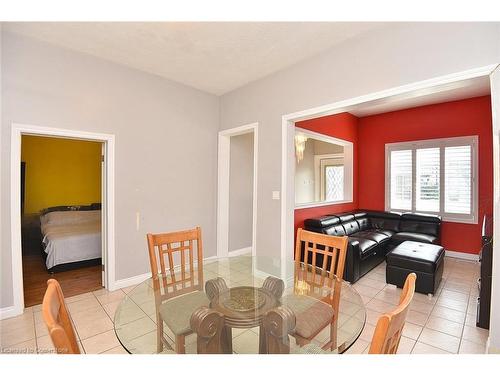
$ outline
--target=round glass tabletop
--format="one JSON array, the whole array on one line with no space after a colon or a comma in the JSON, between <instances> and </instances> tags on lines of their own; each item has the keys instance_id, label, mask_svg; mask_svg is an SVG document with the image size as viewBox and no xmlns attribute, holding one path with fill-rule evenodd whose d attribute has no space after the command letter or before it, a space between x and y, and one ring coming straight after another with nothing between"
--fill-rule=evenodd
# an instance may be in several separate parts
<instances>
[{"instance_id":1,"label":"round glass tabletop","mask_svg":"<svg viewBox=\"0 0 500 375\"><path fill-rule=\"evenodd\" d=\"M318 268L302 263L281 264L274 259L260 257L239 256L205 261L192 269L177 270L148 279L134 288L119 305L115 314L114 324L116 334L123 347L130 353L153 354L157 353L168 354L185 352L191 354L203 352L203 345L211 345L202 329L201 318L212 312L211 317L220 317L221 329L217 345L220 352L242 354L275 353L332 354L344 352L357 340L364 326L366 318L366 309L360 296L350 284ZM283 274L278 278L273 273Z\"/></svg>"}]
</instances>

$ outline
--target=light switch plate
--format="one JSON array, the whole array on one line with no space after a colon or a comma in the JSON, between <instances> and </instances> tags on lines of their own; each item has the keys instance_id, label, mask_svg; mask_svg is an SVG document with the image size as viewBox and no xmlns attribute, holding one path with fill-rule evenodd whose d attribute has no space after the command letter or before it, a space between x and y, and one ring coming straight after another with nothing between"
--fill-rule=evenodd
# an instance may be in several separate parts
<instances>
[{"instance_id":1,"label":"light switch plate","mask_svg":"<svg viewBox=\"0 0 500 375\"><path fill-rule=\"evenodd\" d=\"M280 198L280 191L272 191L272 199L275 200L279 200Z\"/></svg>"}]
</instances>

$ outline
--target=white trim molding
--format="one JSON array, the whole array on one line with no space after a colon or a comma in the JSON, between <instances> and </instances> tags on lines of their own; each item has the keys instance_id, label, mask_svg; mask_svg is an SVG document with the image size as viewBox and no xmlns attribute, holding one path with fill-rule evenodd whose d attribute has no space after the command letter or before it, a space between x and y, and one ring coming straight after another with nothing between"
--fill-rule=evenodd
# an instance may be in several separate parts
<instances>
[{"instance_id":1,"label":"white trim molding","mask_svg":"<svg viewBox=\"0 0 500 375\"><path fill-rule=\"evenodd\" d=\"M146 273L124 279L116 280L114 284L115 288L115 290L128 287L137 285L143 282L148 279L152 277L151 271Z\"/></svg>"},{"instance_id":2,"label":"white trim molding","mask_svg":"<svg viewBox=\"0 0 500 375\"><path fill-rule=\"evenodd\" d=\"M238 127L220 131L218 137L218 175L217 198L217 257L225 257L229 256L229 215L230 171L230 137L251 133L254 135L253 150L253 185L252 210L253 214L252 221L252 240L251 251L252 255L256 255L257 227L257 208L258 164L258 123L252 123Z\"/></svg>"},{"instance_id":3,"label":"white trim molding","mask_svg":"<svg viewBox=\"0 0 500 375\"><path fill-rule=\"evenodd\" d=\"M461 252L445 249L445 256L453 258L465 260L478 262L479 260L479 256L478 254L474 254Z\"/></svg>"},{"instance_id":4,"label":"white trim molding","mask_svg":"<svg viewBox=\"0 0 500 375\"><path fill-rule=\"evenodd\" d=\"M12 123L11 130L10 199L11 225L12 279L14 306L2 308L2 319L5 314L12 316L23 314L24 308L23 277L22 259L21 228L20 188L21 136L25 135L46 136L102 142L105 144L105 161L104 165L105 171L105 179L102 183L103 229L103 241L105 257L105 287L110 290L115 290L115 279L114 208L114 135L79 131L24 124Z\"/></svg>"},{"instance_id":5,"label":"white trim molding","mask_svg":"<svg viewBox=\"0 0 500 375\"><path fill-rule=\"evenodd\" d=\"M252 246L248 247L242 248L241 249L233 250L228 252L228 256L231 257L246 255L252 255Z\"/></svg>"},{"instance_id":6,"label":"white trim molding","mask_svg":"<svg viewBox=\"0 0 500 375\"><path fill-rule=\"evenodd\" d=\"M9 307L0 308L0 320L7 319L15 316L20 315L17 310L14 306L7 306Z\"/></svg>"},{"instance_id":7,"label":"white trim molding","mask_svg":"<svg viewBox=\"0 0 500 375\"><path fill-rule=\"evenodd\" d=\"M498 65L495 70L491 73L490 78L492 113L493 135L493 236L493 248L491 292L491 306L489 338L488 348L490 353L500 353L500 321L498 318L500 315L500 242L498 239L500 238L500 65Z\"/></svg>"},{"instance_id":8,"label":"white trim molding","mask_svg":"<svg viewBox=\"0 0 500 375\"><path fill-rule=\"evenodd\" d=\"M137 285L152 277L152 273L148 272L141 274L124 279L116 280L114 283L115 290L128 287ZM216 256L212 256L203 259L204 262L213 260L218 258ZM179 270L181 266L179 265L178 265L174 267L174 270Z\"/></svg>"},{"instance_id":9,"label":"white trim molding","mask_svg":"<svg viewBox=\"0 0 500 375\"><path fill-rule=\"evenodd\" d=\"M490 75L496 68L498 64L493 64L446 75L388 89L304 110L283 115L282 120L281 193L281 256L282 260L293 259L294 227L294 148L293 135L296 122L350 111L357 105L380 101L400 101L405 99L423 96L456 88L458 82ZM282 278L286 278L289 271L282 267Z\"/></svg>"}]
</instances>

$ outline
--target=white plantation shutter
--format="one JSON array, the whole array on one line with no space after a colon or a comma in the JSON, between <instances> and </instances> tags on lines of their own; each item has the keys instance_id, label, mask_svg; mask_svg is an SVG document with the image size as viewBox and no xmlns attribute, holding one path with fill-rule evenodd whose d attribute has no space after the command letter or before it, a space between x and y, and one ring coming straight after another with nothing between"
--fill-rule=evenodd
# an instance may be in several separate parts
<instances>
[{"instance_id":1,"label":"white plantation shutter","mask_svg":"<svg viewBox=\"0 0 500 375\"><path fill-rule=\"evenodd\" d=\"M416 210L424 212L438 212L440 208L440 148L424 148L416 150Z\"/></svg>"},{"instance_id":2,"label":"white plantation shutter","mask_svg":"<svg viewBox=\"0 0 500 375\"><path fill-rule=\"evenodd\" d=\"M397 143L386 145L387 171L389 175L386 179L386 210L407 211L438 214L446 221L477 224L478 214L478 195L477 170L478 137L474 136Z\"/></svg>"},{"instance_id":3,"label":"white plantation shutter","mask_svg":"<svg viewBox=\"0 0 500 375\"><path fill-rule=\"evenodd\" d=\"M463 146L445 147L445 201L444 208L446 213L471 214L472 192L472 149L470 145Z\"/></svg>"},{"instance_id":4,"label":"white plantation shutter","mask_svg":"<svg viewBox=\"0 0 500 375\"><path fill-rule=\"evenodd\" d=\"M411 210L412 206L412 150L399 150L397 151L391 151L390 158L390 174L391 178L390 185L391 183L390 193L391 209Z\"/></svg>"}]
</instances>

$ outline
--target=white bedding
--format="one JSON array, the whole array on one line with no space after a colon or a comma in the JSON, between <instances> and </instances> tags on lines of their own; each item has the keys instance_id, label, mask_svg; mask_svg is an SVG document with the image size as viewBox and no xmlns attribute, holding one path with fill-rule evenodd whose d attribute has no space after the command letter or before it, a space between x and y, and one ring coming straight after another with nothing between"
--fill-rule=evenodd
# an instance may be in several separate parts
<instances>
[{"instance_id":1,"label":"white bedding","mask_svg":"<svg viewBox=\"0 0 500 375\"><path fill-rule=\"evenodd\" d=\"M47 268L51 268L57 265L62 264L92 259L101 257L101 210L94 210L92 211L57 211L46 214L41 217L41 227L45 249L47 255L46 264Z\"/></svg>"}]
</instances>

